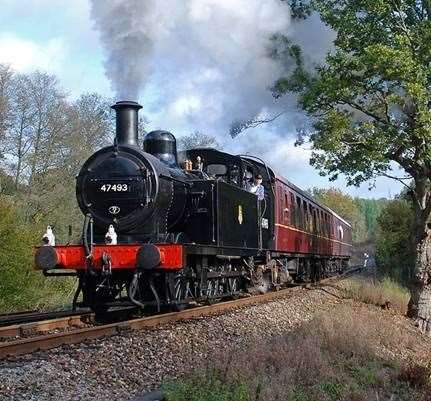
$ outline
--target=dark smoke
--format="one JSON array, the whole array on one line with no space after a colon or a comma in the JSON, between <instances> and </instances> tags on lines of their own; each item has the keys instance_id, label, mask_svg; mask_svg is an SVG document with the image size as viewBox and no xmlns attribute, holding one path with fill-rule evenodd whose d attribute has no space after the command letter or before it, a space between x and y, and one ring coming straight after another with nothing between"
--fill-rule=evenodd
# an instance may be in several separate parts
<instances>
[{"instance_id":1,"label":"dark smoke","mask_svg":"<svg viewBox=\"0 0 431 401\"><path fill-rule=\"evenodd\" d=\"M106 53L106 60L104 64L106 73L118 98L134 100L138 98L139 93L148 79L151 72L150 63L149 63L154 45L151 28L152 24L151 17L154 6L154 0L90 0L91 6L91 16L100 35L101 41Z\"/></svg>"}]
</instances>

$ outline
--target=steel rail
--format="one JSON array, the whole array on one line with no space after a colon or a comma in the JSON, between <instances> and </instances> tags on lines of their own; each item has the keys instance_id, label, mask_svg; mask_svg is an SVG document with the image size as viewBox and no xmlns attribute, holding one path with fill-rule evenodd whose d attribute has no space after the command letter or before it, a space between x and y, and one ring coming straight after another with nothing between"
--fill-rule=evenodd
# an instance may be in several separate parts
<instances>
[{"instance_id":1,"label":"steel rail","mask_svg":"<svg viewBox=\"0 0 431 401\"><path fill-rule=\"evenodd\" d=\"M0 343L0 359L31 353L40 350L47 350L67 344L75 344L85 341L118 334L126 331L137 330L156 327L160 325L192 319L205 316L217 315L232 310L243 307L279 299L284 298L305 287L310 286L310 284L302 284L285 289L256 296L251 296L230 301L222 302L207 306L196 307L178 312L172 312L114 323L51 334L31 337L3 343ZM359 270L355 268L341 275L331 277L320 281L315 285L320 285L336 279L346 278L345 277Z\"/></svg>"},{"instance_id":2,"label":"steel rail","mask_svg":"<svg viewBox=\"0 0 431 401\"><path fill-rule=\"evenodd\" d=\"M81 326L89 322L94 317L92 312L77 314L54 319L50 319L39 321L38 320L29 322L0 327L0 339L4 338L26 336L41 332L46 332L57 329L64 329L70 327L74 327Z\"/></svg>"},{"instance_id":3,"label":"steel rail","mask_svg":"<svg viewBox=\"0 0 431 401\"><path fill-rule=\"evenodd\" d=\"M77 316L81 315L87 311L80 310L82 311L74 311L71 310L67 311L40 312L35 311L21 312L0 315L0 328L4 326L8 326L13 324L28 323L45 320L49 320L53 319L70 317Z\"/></svg>"}]
</instances>

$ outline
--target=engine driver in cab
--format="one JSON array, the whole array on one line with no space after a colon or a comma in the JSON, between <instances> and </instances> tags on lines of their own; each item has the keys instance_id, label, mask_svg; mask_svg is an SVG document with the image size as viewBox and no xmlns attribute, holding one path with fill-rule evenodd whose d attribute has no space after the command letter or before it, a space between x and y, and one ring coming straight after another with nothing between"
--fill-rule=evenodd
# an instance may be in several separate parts
<instances>
[{"instance_id":1,"label":"engine driver in cab","mask_svg":"<svg viewBox=\"0 0 431 401\"><path fill-rule=\"evenodd\" d=\"M250 193L255 193L258 198L259 202L260 201L264 199L264 187L262 184L262 177L260 174L256 174L253 182L249 187L248 189Z\"/></svg>"}]
</instances>

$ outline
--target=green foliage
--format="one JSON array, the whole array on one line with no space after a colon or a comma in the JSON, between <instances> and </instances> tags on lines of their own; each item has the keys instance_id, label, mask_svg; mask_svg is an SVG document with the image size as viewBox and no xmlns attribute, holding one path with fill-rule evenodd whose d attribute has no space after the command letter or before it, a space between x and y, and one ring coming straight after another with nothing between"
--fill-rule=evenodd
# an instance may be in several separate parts
<instances>
[{"instance_id":1,"label":"green foliage","mask_svg":"<svg viewBox=\"0 0 431 401\"><path fill-rule=\"evenodd\" d=\"M289 5L291 9L292 17L296 19L304 19L308 17L311 13L312 12L312 8L308 0L289 0ZM287 0L283 0L281 1L285 1Z\"/></svg>"},{"instance_id":2,"label":"green foliage","mask_svg":"<svg viewBox=\"0 0 431 401\"><path fill-rule=\"evenodd\" d=\"M7 305L15 305L19 306L25 304L29 288L28 283L28 279L31 275L29 268L32 264L31 262L32 236L28 229L23 226L12 204L4 199L0 198L0 303L0 310L4 310Z\"/></svg>"},{"instance_id":3,"label":"green foliage","mask_svg":"<svg viewBox=\"0 0 431 401\"><path fill-rule=\"evenodd\" d=\"M413 273L414 261L413 242L411 236L413 221L413 212L410 204L404 200L394 200L389 202L381 212L377 220L378 224L378 231L376 243L376 259L378 270L382 275L386 275L402 282L408 282L412 277Z\"/></svg>"},{"instance_id":4,"label":"green foliage","mask_svg":"<svg viewBox=\"0 0 431 401\"><path fill-rule=\"evenodd\" d=\"M0 170L0 196L3 195L12 195L16 193L16 189L15 184L12 177L1 169Z\"/></svg>"},{"instance_id":5,"label":"green foliage","mask_svg":"<svg viewBox=\"0 0 431 401\"><path fill-rule=\"evenodd\" d=\"M313 148L311 163L332 179L336 179L340 173L345 175L349 184L356 185L380 175L398 175L392 172L397 164L415 183L412 191L416 215L422 222L418 226L417 240L421 238L423 223L429 216L431 209L431 198L428 194L431 174L431 110L429 106L431 95L431 71L429 67L431 56L431 6L428 0L417 1L405 0L396 1L380 0L314 0L309 3L320 15L322 21L336 33L333 50L327 56L324 64L302 74L295 73L276 82L274 88L274 96L281 96L289 91L298 93L300 105L313 121L313 129L309 137Z\"/></svg>"},{"instance_id":6,"label":"green foliage","mask_svg":"<svg viewBox=\"0 0 431 401\"><path fill-rule=\"evenodd\" d=\"M162 387L166 401L251 401L251 397L247 385L241 382L228 383L220 374L216 369L209 374L205 376L194 375L189 378L165 383Z\"/></svg>"},{"instance_id":7,"label":"green foliage","mask_svg":"<svg viewBox=\"0 0 431 401\"><path fill-rule=\"evenodd\" d=\"M364 386L375 386L377 383L376 373L379 366L373 360L369 363L364 365L357 366L353 366L351 370L359 385Z\"/></svg>"},{"instance_id":8,"label":"green foliage","mask_svg":"<svg viewBox=\"0 0 431 401\"><path fill-rule=\"evenodd\" d=\"M40 273L33 270L33 247L40 239L40 235L36 236L29 226L24 223L14 203L10 200L0 197L0 311L14 311L24 309L44 308L61 305L65 302L65 294L70 294L73 290L74 284L73 280L64 280L58 281L54 279L47 280Z\"/></svg>"},{"instance_id":9,"label":"green foliage","mask_svg":"<svg viewBox=\"0 0 431 401\"><path fill-rule=\"evenodd\" d=\"M340 383L330 380L328 380L321 383L320 387L323 392L323 393L327 395L331 401L335 401L340 399L342 394L343 388L344 386Z\"/></svg>"},{"instance_id":10,"label":"green foliage","mask_svg":"<svg viewBox=\"0 0 431 401\"><path fill-rule=\"evenodd\" d=\"M387 199L372 199L356 198L355 201L360 209L361 213L364 217L367 234L368 239L374 242L376 237L378 222L377 224L377 219L380 214L382 209L387 203Z\"/></svg>"},{"instance_id":11,"label":"green foliage","mask_svg":"<svg viewBox=\"0 0 431 401\"><path fill-rule=\"evenodd\" d=\"M325 189L313 188L310 192L317 201L327 206L338 214L352 225L353 241L356 243L366 242L367 238L367 233L365 217L358 205L357 201L350 196L335 188Z\"/></svg>"},{"instance_id":12,"label":"green foliage","mask_svg":"<svg viewBox=\"0 0 431 401\"><path fill-rule=\"evenodd\" d=\"M274 59L280 61L288 59L292 60L295 66L294 69L288 78L281 78L274 84L273 91L275 97L287 92L294 92L298 91L308 83L309 75L304 68L302 53L302 49L297 45L293 43L284 35L279 33L273 35L271 39L272 47L269 56Z\"/></svg>"},{"instance_id":13,"label":"green foliage","mask_svg":"<svg viewBox=\"0 0 431 401\"><path fill-rule=\"evenodd\" d=\"M293 391L293 392L289 398L289 401L309 401L310 399L307 394L303 389L299 388L299 389Z\"/></svg>"}]
</instances>

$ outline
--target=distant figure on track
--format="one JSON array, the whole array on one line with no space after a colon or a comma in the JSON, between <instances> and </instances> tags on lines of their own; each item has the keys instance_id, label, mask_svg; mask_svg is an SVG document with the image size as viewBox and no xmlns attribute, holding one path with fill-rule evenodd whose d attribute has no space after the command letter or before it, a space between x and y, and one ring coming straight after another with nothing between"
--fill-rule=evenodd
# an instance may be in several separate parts
<instances>
[{"instance_id":1,"label":"distant figure on track","mask_svg":"<svg viewBox=\"0 0 431 401\"><path fill-rule=\"evenodd\" d=\"M367 268L368 258L369 260L369 255L368 253L364 253L364 261L363 268L365 269Z\"/></svg>"}]
</instances>

